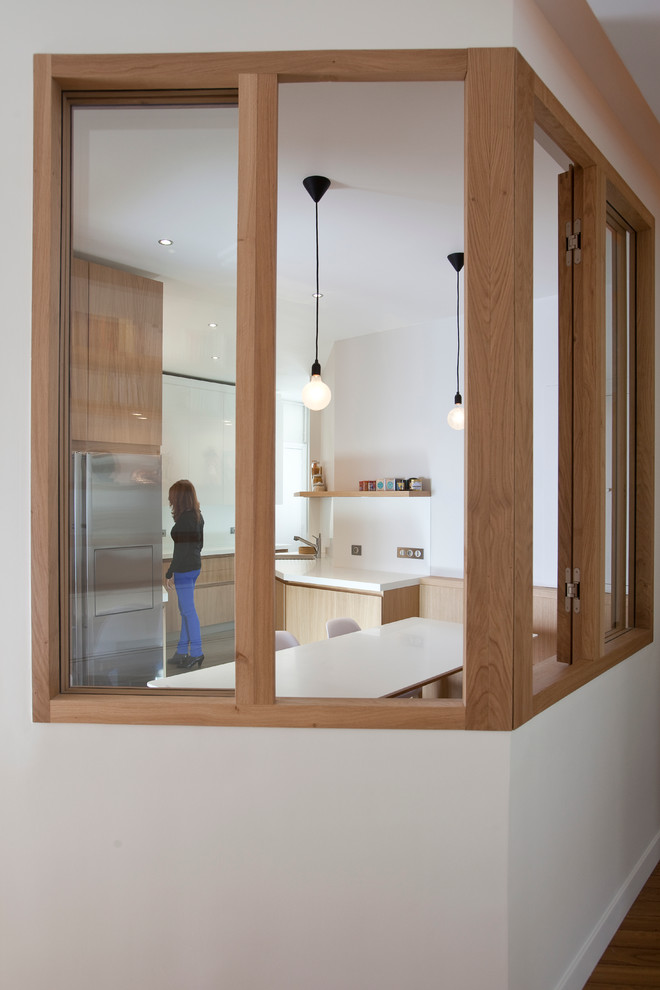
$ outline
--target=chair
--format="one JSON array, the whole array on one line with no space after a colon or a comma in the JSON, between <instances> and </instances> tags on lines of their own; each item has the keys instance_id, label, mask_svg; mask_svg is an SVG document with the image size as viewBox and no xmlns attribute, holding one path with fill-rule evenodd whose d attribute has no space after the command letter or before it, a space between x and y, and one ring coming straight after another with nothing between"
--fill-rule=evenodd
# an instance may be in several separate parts
<instances>
[{"instance_id":1,"label":"chair","mask_svg":"<svg viewBox=\"0 0 660 990\"><path fill-rule=\"evenodd\" d=\"M285 630L276 630L275 635L275 650L278 651L300 645L296 637L291 633Z\"/></svg>"},{"instance_id":2,"label":"chair","mask_svg":"<svg viewBox=\"0 0 660 990\"><path fill-rule=\"evenodd\" d=\"M340 617L327 620L326 625L327 638L331 638L360 630L360 625L354 619L347 617Z\"/></svg>"}]
</instances>

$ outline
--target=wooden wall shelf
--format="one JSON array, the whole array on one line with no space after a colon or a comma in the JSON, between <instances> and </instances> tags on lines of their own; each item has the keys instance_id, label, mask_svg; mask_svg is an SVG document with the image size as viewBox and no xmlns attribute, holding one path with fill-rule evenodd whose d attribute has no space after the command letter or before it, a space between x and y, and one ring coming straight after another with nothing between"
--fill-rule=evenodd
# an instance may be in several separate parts
<instances>
[{"instance_id":1,"label":"wooden wall shelf","mask_svg":"<svg viewBox=\"0 0 660 990\"><path fill-rule=\"evenodd\" d=\"M349 490L347 491L306 491L293 493L295 496L309 498L336 498L359 497L390 497L406 498L417 497L430 497L431 492L422 490L404 491L369 491Z\"/></svg>"}]
</instances>

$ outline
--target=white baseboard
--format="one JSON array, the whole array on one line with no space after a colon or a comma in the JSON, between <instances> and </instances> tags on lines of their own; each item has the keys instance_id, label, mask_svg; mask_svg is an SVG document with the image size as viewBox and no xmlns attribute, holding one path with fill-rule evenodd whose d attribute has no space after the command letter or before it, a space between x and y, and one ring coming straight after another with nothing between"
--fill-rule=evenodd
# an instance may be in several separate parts
<instances>
[{"instance_id":1,"label":"white baseboard","mask_svg":"<svg viewBox=\"0 0 660 990\"><path fill-rule=\"evenodd\" d=\"M621 886L560 981L554 990L582 990L598 962L660 859L660 832L658 832L649 844L637 863Z\"/></svg>"}]
</instances>

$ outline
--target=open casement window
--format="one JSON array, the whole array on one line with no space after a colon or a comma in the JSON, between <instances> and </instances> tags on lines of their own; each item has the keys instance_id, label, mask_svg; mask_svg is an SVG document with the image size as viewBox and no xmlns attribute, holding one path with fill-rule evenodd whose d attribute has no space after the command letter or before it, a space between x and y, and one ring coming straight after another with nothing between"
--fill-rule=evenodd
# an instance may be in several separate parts
<instances>
[{"instance_id":1,"label":"open casement window","mask_svg":"<svg viewBox=\"0 0 660 990\"><path fill-rule=\"evenodd\" d=\"M576 164L559 177L558 207L559 337L559 403L557 635L557 678L563 663L567 680L587 677L651 640L652 632L648 543L653 511L648 495L653 469L653 451L648 435L652 416L652 377L653 351L648 290L653 265L652 222L602 167L593 164L585 167ZM545 677L554 665L546 663L534 673L538 704L544 695Z\"/></svg>"},{"instance_id":2,"label":"open casement window","mask_svg":"<svg viewBox=\"0 0 660 990\"><path fill-rule=\"evenodd\" d=\"M606 230L606 374L605 449L605 602L603 631L608 642L629 629L635 622L634 581L634 520L631 514L630 492L636 488L634 449L635 378L631 373L635 367L636 237L634 229L608 204Z\"/></svg>"},{"instance_id":3,"label":"open casement window","mask_svg":"<svg viewBox=\"0 0 660 990\"><path fill-rule=\"evenodd\" d=\"M34 719L41 721L328 727L510 730L651 640L653 583L653 219L514 48L437 51L361 51L144 55L41 55L35 57L35 142L32 443L32 592ZM290 82L463 82L465 89L465 393L466 397L464 643L463 698L278 698L275 691L274 621L275 355L278 89ZM69 227L66 102L88 97L99 103L130 99L161 105L220 101L238 96L236 448L235 694L197 690L185 692L72 684L66 666L69 584L67 575L69 482L68 333L74 283ZM582 263L571 268L570 298L563 288L561 306L571 319L561 363L570 365L570 398L560 400L562 476L572 496L559 507L571 524L561 539L569 555L560 568L580 568L580 612L561 613L562 664L554 656L533 668L532 495L532 193L535 122L545 130L581 172L575 194L582 222ZM608 236L612 271L622 271L628 297L622 296L618 277L609 339L605 331ZM609 367L617 385L606 433L606 381ZM605 531L608 478L617 495L611 499L609 552ZM615 209L607 233L607 202ZM627 343L621 344L621 320L627 327Z\"/></svg>"}]
</instances>

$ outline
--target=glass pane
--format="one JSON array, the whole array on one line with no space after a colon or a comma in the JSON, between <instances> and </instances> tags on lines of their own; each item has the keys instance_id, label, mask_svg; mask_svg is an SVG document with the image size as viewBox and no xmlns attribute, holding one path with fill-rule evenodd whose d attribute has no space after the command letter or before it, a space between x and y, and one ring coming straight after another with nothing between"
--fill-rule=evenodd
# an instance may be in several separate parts
<instances>
[{"instance_id":1,"label":"glass pane","mask_svg":"<svg viewBox=\"0 0 660 990\"><path fill-rule=\"evenodd\" d=\"M558 197L558 176L566 171L568 163L565 157L546 135L538 132L534 145L534 278L533 438L533 662L538 662L557 655L558 500L559 472L559 389L570 387L570 382L560 382L559 341ZM562 254L559 263L566 264Z\"/></svg>"},{"instance_id":2,"label":"glass pane","mask_svg":"<svg viewBox=\"0 0 660 990\"><path fill-rule=\"evenodd\" d=\"M325 623L332 618L352 618L361 628L357 651L365 666L371 651L383 657L397 625L386 617L412 622L418 605L401 604L421 577L433 574L447 579L432 610L436 618L456 620L463 576L463 433L450 429L446 420L457 390L457 274L446 257L464 248L463 143L464 88L462 83L301 83L279 87L277 387L283 401L299 404L315 358L316 277L315 204L302 182L307 176L322 175L331 183L318 203L319 317L318 358L332 397L327 408L309 412L309 442L300 490L312 489L313 461L318 464L325 490L358 493L360 482L420 478L430 497L324 497L297 498L308 506L309 522L278 510L278 537L291 559L278 558L277 569L286 579L279 622L299 640L304 675L320 670L323 657L333 655L332 677L282 680L282 673L297 657L284 651L277 656L278 694L290 691L306 696L376 696L411 687L420 679L412 669L401 671L394 681L359 680L354 641L348 634L330 644ZM300 450L288 444L283 463L298 470ZM463 341L463 271L458 279L461 346ZM464 393L463 352L461 348L458 385ZM412 557L399 558L396 547L411 547ZM291 479L282 500L291 496Z\"/></svg>"},{"instance_id":3,"label":"glass pane","mask_svg":"<svg viewBox=\"0 0 660 990\"><path fill-rule=\"evenodd\" d=\"M146 686L151 680L182 674L177 661L210 667L234 660L234 524L237 135L237 107L228 105L186 106L77 106L72 109L70 352L69 390L70 400L70 683L74 686Z\"/></svg>"},{"instance_id":4,"label":"glass pane","mask_svg":"<svg viewBox=\"0 0 660 990\"><path fill-rule=\"evenodd\" d=\"M615 397L616 385L613 379L613 362L612 343L614 334L612 305L614 284L612 267L616 251L614 230L608 226L606 233L606 404L605 431L605 612L605 632L611 628L613 581L613 572L615 561L613 550L613 503L615 496L614 467L616 460L615 442L616 438L615 417Z\"/></svg>"},{"instance_id":5,"label":"glass pane","mask_svg":"<svg viewBox=\"0 0 660 990\"><path fill-rule=\"evenodd\" d=\"M617 214L609 210L606 232L606 390L605 445L605 544L604 633L610 638L629 627L631 611L629 584L630 552L630 510L629 503L631 454L633 447L631 439L631 317L630 311L631 253L632 234Z\"/></svg>"}]
</instances>

